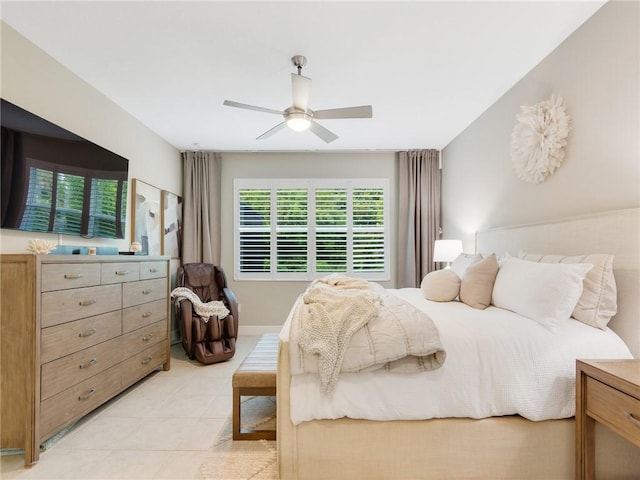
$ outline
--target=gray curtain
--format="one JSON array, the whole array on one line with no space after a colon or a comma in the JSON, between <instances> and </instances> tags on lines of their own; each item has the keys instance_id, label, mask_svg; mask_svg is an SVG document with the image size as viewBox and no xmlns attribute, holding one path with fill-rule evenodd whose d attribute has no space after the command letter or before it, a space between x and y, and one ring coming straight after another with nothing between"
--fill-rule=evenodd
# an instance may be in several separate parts
<instances>
[{"instance_id":1,"label":"gray curtain","mask_svg":"<svg viewBox=\"0 0 640 480\"><path fill-rule=\"evenodd\" d=\"M222 157L220 153L203 151L187 151L182 153L183 163L183 249L182 263L189 263L193 262L220 265L221 209L220 177Z\"/></svg>"},{"instance_id":2,"label":"gray curtain","mask_svg":"<svg viewBox=\"0 0 640 480\"><path fill-rule=\"evenodd\" d=\"M441 214L441 172L439 162L439 151L434 149L398 152L398 226L397 275L396 288L419 287L423 277L435 268L433 261L433 251L435 240L440 237Z\"/></svg>"}]
</instances>

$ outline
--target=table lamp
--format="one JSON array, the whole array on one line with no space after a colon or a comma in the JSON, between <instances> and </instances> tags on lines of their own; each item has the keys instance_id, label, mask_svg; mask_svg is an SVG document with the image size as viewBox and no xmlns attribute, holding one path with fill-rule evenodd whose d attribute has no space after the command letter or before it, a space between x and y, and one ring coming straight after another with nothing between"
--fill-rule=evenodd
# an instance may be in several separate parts
<instances>
[{"instance_id":1,"label":"table lamp","mask_svg":"<svg viewBox=\"0 0 640 480\"><path fill-rule=\"evenodd\" d=\"M450 268L450 264L459 254L463 252L462 241L460 240L435 240L433 260L435 262L446 262L446 269Z\"/></svg>"}]
</instances>

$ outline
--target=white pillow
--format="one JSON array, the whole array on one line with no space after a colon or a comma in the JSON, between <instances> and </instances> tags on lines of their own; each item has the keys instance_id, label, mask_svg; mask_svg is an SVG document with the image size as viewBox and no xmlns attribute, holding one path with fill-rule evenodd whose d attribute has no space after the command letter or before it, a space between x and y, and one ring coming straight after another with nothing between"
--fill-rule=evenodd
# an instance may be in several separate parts
<instances>
[{"instance_id":1,"label":"white pillow","mask_svg":"<svg viewBox=\"0 0 640 480\"><path fill-rule=\"evenodd\" d=\"M556 263L552 264L531 262L514 258L507 258L497 274L492 295L492 303L497 307L513 311L521 315L534 320L552 331L559 325L569 319L583 291L583 280L593 265L580 263L576 264L564 264Z\"/></svg>"},{"instance_id":2,"label":"white pillow","mask_svg":"<svg viewBox=\"0 0 640 480\"><path fill-rule=\"evenodd\" d=\"M518 253L518 258L525 260L544 263L563 263L567 264L582 263L588 263L593 264L593 269L589 271L583 282L583 292L572 314L574 318L588 325L604 329L617 310L617 290L613 270L613 255L603 254L595 254L572 256L551 255L533 254L522 251Z\"/></svg>"},{"instance_id":3,"label":"white pillow","mask_svg":"<svg viewBox=\"0 0 640 480\"><path fill-rule=\"evenodd\" d=\"M453 301L458 295L460 290L461 280L456 273L449 269L443 269L430 272L422 279L421 286L423 296L427 299L432 301L443 302Z\"/></svg>"},{"instance_id":4,"label":"white pillow","mask_svg":"<svg viewBox=\"0 0 640 480\"><path fill-rule=\"evenodd\" d=\"M482 256L479 254L473 254L461 253L454 260L449 268L452 270L462 279L465 273L467 268L472 264L478 262L482 260Z\"/></svg>"}]
</instances>

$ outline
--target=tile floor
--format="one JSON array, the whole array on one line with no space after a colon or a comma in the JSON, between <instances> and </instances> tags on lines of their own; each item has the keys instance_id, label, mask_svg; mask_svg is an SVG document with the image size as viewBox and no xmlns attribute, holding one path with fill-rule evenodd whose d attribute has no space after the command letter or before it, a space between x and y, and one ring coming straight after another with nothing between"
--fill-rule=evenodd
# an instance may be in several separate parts
<instances>
[{"instance_id":1,"label":"tile floor","mask_svg":"<svg viewBox=\"0 0 640 480\"><path fill-rule=\"evenodd\" d=\"M1 456L0 477L4 479L38 479L43 480L72 479L95 480L120 479L199 479L199 468L232 411L232 397L231 376L259 338L259 335L251 336L239 336L235 357L227 362L213 365L204 365L188 360L180 344L172 347L171 371L156 372L110 401L84 419L41 454L39 463L25 470L23 454Z\"/></svg>"}]
</instances>

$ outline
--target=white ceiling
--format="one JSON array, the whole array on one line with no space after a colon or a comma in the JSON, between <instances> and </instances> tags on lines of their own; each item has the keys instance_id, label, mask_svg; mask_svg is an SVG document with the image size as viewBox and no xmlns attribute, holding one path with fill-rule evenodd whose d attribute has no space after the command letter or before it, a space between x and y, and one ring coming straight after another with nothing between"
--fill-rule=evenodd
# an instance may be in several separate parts
<instances>
[{"instance_id":1,"label":"white ceiling","mask_svg":"<svg viewBox=\"0 0 640 480\"><path fill-rule=\"evenodd\" d=\"M445 147L448 143L596 11L605 1L496 1L329 2L105 1L30 1L14 2L1 0L1 19L18 31L177 148L228 151L389 150ZM297 53L308 58L303 74L313 79L309 105L314 110L369 104L373 106L373 119L325 120L319 122L341 138L327 145L310 132L293 132L287 128L269 139L257 141L256 137L281 121L280 116L222 106L225 99L280 110L291 105L290 73L296 72L290 60Z\"/></svg>"}]
</instances>

